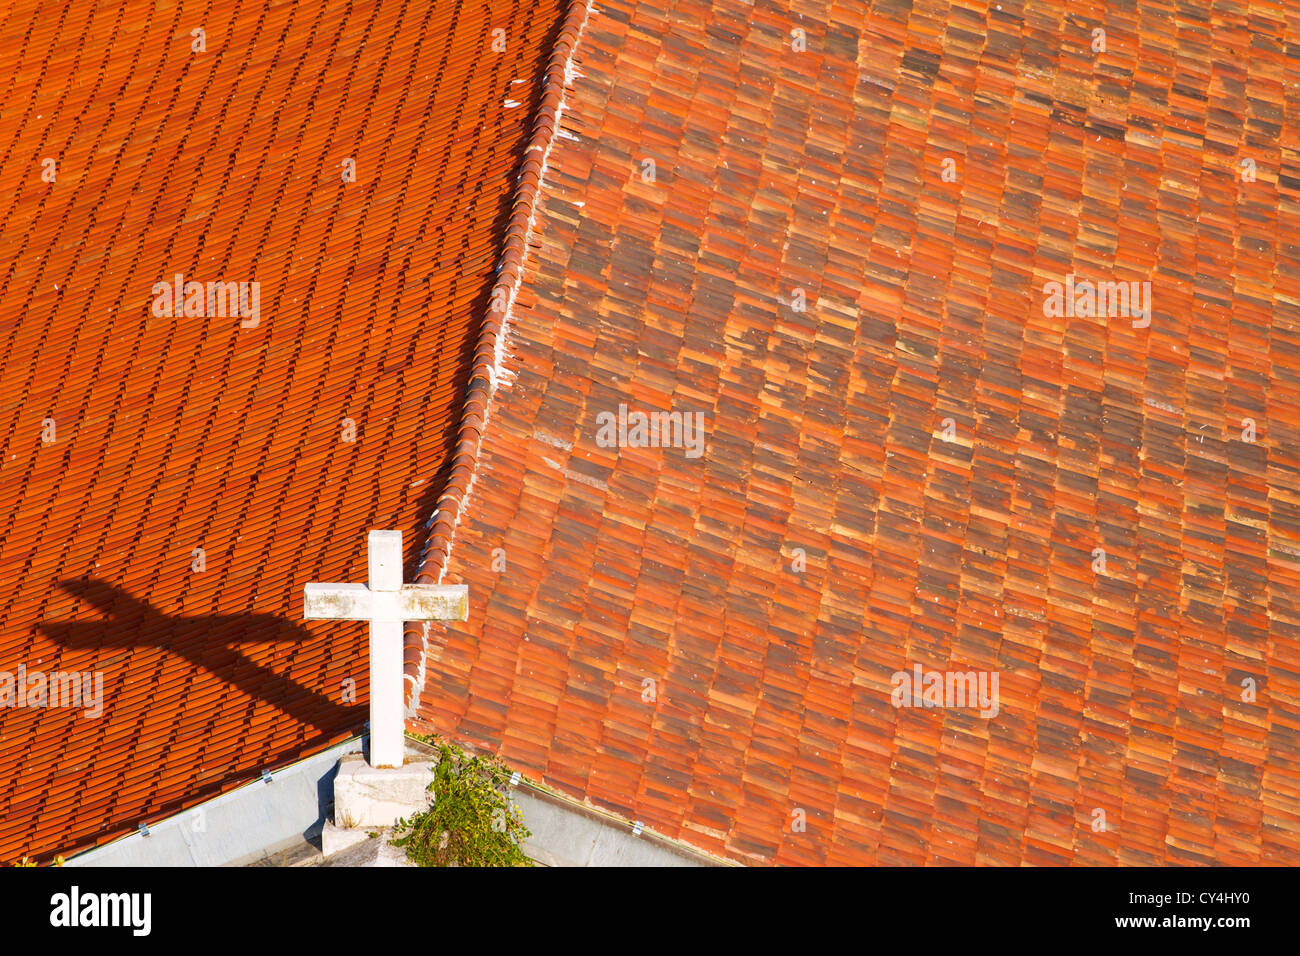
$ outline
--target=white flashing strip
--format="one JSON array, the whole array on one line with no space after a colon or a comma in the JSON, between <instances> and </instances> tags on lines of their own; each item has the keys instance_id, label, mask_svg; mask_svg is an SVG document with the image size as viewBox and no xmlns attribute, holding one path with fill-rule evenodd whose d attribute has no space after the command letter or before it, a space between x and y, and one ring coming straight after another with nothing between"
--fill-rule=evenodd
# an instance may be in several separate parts
<instances>
[{"instance_id":1,"label":"white flashing strip","mask_svg":"<svg viewBox=\"0 0 1300 956\"><path fill-rule=\"evenodd\" d=\"M234 866L255 862L282 848L303 843L305 835L323 823L323 787L332 799L332 780L340 758L345 754L362 750L362 737L354 738L271 773L269 781L260 776L247 784L162 820L148 821L148 837L139 831L68 858L66 867L129 866Z\"/></svg>"}]
</instances>

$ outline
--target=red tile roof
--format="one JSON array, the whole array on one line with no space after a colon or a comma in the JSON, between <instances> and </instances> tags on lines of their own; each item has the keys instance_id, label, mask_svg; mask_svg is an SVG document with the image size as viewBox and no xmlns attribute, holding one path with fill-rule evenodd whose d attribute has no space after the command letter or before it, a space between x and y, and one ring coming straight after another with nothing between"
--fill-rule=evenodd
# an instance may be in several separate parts
<instances>
[{"instance_id":1,"label":"red tile roof","mask_svg":"<svg viewBox=\"0 0 1300 956\"><path fill-rule=\"evenodd\" d=\"M1146 5L1138 12L1060 3L835 3L808 8L733 0L655 5L608 0L586 22L540 190L488 422L474 405L474 431L429 552L451 551L442 579L470 584L470 621L430 632L416 724L491 750L552 787L714 853L754 863L1300 863L1300 254L1285 232L1300 198L1294 25L1278 3L1232 8ZM893 707L891 675L912 668L998 672L1000 713ZM1152 322L1045 315L1042 288L1072 273L1086 279L1152 282ZM624 403L634 410L704 413L707 451L599 446L595 417ZM794 29L806 31L807 51L791 51Z\"/></svg>"},{"instance_id":2,"label":"red tile roof","mask_svg":"<svg viewBox=\"0 0 1300 956\"><path fill-rule=\"evenodd\" d=\"M362 580L365 531L378 526L406 529L410 565L452 459L481 317L495 275L522 153L541 95L537 80L555 42L559 2L426 3L341 8L320 3L278 4L77 7L60 12L19 0L0 23L4 95L0 126L6 194L0 219L0 576L0 671L100 670L106 707L98 720L71 709L0 709L0 861L83 848L190 805L358 731L366 715L365 626L301 622L300 590L307 580ZM238 318L153 315L154 285L178 274L199 282L258 281L261 322L243 329ZM343 703L344 681L357 682L357 703ZM355 159L356 182L343 183L342 163ZM46 157L55 160L55 182L42 180ZM355 423L356 442L344 441L345 418ZM506 51L491 49L503 29Z\"/></svg>"}]
</instances>

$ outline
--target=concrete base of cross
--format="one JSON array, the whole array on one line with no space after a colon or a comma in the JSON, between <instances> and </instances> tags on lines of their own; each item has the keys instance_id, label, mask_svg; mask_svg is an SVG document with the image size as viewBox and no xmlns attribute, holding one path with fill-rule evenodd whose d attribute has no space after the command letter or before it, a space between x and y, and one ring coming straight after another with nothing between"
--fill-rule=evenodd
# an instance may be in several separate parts
<instances>
[{"instance_id":1,"label":"concrete base of cross","mask_svg":"<svg viewBox=\"0 0 1300 956\"><path fill-rule=\"evenodd\" d=\"M434 779L429 757L408 748L403 766L394 768L378 768L370 766L360 754L349 754L340 760L334 783L334 804L333 821L336 827L347 829L371 829L392 827L400 818L408 818L429 806L432 798L429 788Z\"/></svg>"},{"instance_id":2,"label":"concrete base of cross","mask_svg":"<svg viewBox=\"0 0 1300 956\"><path fill-rule=\"evenodd\" d=\"M389 845L393 825L400 819L409 818L427 808L434 797L429 789L434 779L430 753L409 742L405 748L403 766L393 768L377 768L370 765L360 753L347 754L339 760L335 778L332 820L326 820L321 833L321 850L327 865L348 866L410 866L403 850Z\"/></svg>"}]
</instances>

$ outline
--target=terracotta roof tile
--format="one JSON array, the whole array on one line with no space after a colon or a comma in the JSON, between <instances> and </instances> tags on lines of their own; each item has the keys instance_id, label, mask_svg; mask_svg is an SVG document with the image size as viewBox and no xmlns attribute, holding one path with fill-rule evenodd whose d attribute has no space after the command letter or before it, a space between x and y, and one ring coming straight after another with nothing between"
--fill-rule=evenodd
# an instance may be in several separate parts
<instances>
[{"instance_id":1,"label":"terracotta roof tile","mask_svg":"<svg viewBox=\"0 0 1300 956\"><path fill-rule=\"evenodd\" d=\"M32 2L9 7L0 29L5 92L0 117L7 194L0 223L0 499L0 670L99 669L105 676L105 713L98 720L63 710L0 709L0 860L64 853L115 837L357 732L365 719L364 627L300 623L303 582L364 578L364 531L379 524L406 530L411 565L453 454L479 322L492 285L518 169L562 11L557 1L446 2L341 11L318 4L150 7L84 8L53 18ZM179 273L194 281L259 281L261 322L251 329L228 317L154 317L152 286ZM357 704L339 705L344 679L358 681ZM341 162L356 159L357 182L342 183ZM507 52L490 51L494 28L506 30ZM42 181L43 157L57 160L57 181ZM356 422L357 442L341 441L343 418ZM206 30L206 51L193 53L191 30ZM44 418L55 420L57 441L42 443ZM206 571L190 571L197 547L206 550Z\"/></svg>"},{"instance_id":2,"label":"terracotta roof tile","mask_svg":"<svg viewBox=\"0 0 1300 956\"><path fill-rule=\"evenodd\" d=\"M430 576L471 584L470 621L429 633L417 724L492 750L556 788L713 852L756 863L1274 863L1300 860L1296 586L1300 571L1296 253L1280 235L1300 188L1290 151L1296 80L1284 55L1293 27L1274 5L1240 10L1076 11L1058 3L752 5L735 0L654 8L615 0L591 10L573 56L562 110L534 126L547 164L539 189L522 187L499 285L513 295L501 365L486 371L464 452L474 478L448 488L431 543ZM892 707L891 674L914 665L999 672L999 716ZM1041 288L1067 275L1153 282L1152 327L1044 314ZM709 444L698 460L673 449L599 447L594 417L623 403L643 411L702 411ZM587 6L572 5L557 56L568 57ZM793 28L806 30L807 53L790 51ZM1258 681L1257 701L1241 700L1242 678ZM1240 178L1241 158L1256 161L1257 181ZM1093 548L1106 549L1107 572L1093 572ZM1090 50L1097 26L1108 32L1105 52ZM1241 440L1246 417L1256 419L1257 442ZM1092 831L1094 808L1106 810L1108 830ZM484 334L495 359L499 315Z\"/></svg>"}]
</instances>

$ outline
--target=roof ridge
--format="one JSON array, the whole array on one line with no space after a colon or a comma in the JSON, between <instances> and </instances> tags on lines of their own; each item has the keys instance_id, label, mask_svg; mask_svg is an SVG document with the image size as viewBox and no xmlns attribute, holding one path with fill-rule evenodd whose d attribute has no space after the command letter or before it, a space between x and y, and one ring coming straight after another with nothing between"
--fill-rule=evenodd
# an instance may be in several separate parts
<instances>
[{"instance_id":1,"label":"roof ridge","mask_svg":"<svg viewBox=\"0 0 1300 956\"><path fill-rule=\"evenodd\" d=\"M447 569L455 533L471 493L480 453L481 440L498 380L504 371L506 330L521 281L542 182L561 113L572 60L594 0L570 0L552 52L542 73L542 96L528 143L525 147L497 269L498 277L493 285L477 341L450 468L430 520L415 581L425 584L441 583ZM407 713L412 717L425 682L424 650L428 632L427 623L407 626L403 645L417 651L407 656L412 684Z\"/></svg>"}]
</instances>

